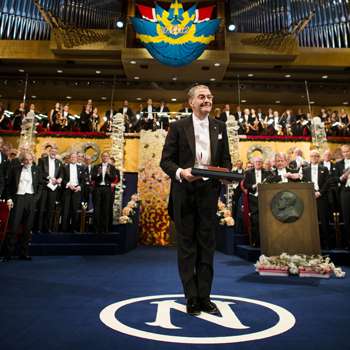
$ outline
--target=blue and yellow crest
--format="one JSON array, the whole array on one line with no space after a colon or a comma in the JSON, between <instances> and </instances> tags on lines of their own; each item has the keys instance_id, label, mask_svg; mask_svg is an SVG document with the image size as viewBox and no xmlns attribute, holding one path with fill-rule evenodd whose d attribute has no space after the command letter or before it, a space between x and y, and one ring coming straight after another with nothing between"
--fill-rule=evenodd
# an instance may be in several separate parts
<instances>
[{"instance_id":1,"label":"blue and yellow crest","mask_svg":"<svg viewBox=\"0 0 350 350\"><path fill-rule=\"evenodd\" d=\"M211 20L212 13L214 6L197 9L196 4L185 11L180 0L173 0L168 12L156 3L154 8L141 5L137 5L140 14L143 18L132 18L132 22L136 33L136 37L142 42L153 57L163 64L178 67L189 64L200 56L203 52L208 44L215 39L215 34L219 28L220 20L216 19Z\"/></svg>"}]
</instances>

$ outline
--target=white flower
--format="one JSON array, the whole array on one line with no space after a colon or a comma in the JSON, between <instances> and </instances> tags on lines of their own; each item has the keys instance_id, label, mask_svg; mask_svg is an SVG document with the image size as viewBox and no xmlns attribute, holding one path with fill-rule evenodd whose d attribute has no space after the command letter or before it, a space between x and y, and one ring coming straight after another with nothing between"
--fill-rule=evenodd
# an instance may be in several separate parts
<instances>
[{"instance_id":1,"label":"white flower","mask_svg":"<svg viewBox=\"0 0 350 350\"><path fill-rule=\"evenodd\" d=\"M338 278L344 278L346 274L347 273L343 272L341 268L334 268L333 273L334 271L335 276Z\"/></svg>"},{"instance_id":2,"label":"white flower","mask_svg":"<svg viewBox=\"0 0 350 350\"><path fill-rule=\"evenodd\" d=\"M266 257L265 255L261 255L258 261L255 265L256 269L262 268L283 269L285 268L289 270L290 274L297 274L301 271L306 271L313 272L321 274L330 274L332 271L336 277L344 277L345 275L341 268L336 268L329 257L323 257L320 255L315 256L299 255L295 255L291 256L285 253L283 253L279 256Z\"/></svg>"},{"instance_id":3,"label":"white flower","mask_svg":"<svg viewBox=\"0 0 350 350\"><path fill-rule=\"evenodd\" d=\"M299 269L296 264L292 263L291 263L287 266L289 266L289 272L294 275L297 275L299 273Z\"/></svg>"}]
</instances>

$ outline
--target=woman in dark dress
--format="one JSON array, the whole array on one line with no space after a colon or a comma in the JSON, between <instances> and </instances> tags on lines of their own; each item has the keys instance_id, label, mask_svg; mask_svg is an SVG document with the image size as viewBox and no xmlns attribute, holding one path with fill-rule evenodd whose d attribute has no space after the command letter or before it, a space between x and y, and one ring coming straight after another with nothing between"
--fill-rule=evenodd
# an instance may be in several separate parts
<instances>
[{"instance_id":1,"label":"woman in dark dress","mask_svg":"<svg viewBox=\"0 0 350 350\"><path fill-rule=\"evenodd\" d=\"M61 131L61 123L57 120L58 114L62 112L62 107L60 103L58 101L55 105L55 106L50 112L49 116L49 120L50 130L55 131Z\"/></svg>"},{"instance_id":2,"label":"woman in dark dress","mask_svg":"<svg viewBox=\"0 0 350 350\"><path fill-rule=\"evenodd\" d=\"M14 113L13 124L13 130L21 130L21 127L22 121L25 116L26 112L25 107L25 103L23 102L21 102L18 107L15 111Z\"/></svg>"},{"instance_id":3,"label":"woman in dark dress","mask_svg":"<svg viewBox=\"0 0 350 350\"><path fill-rule=\"evenodd\" d=\"M9 117L5 115L5 109L1 103L0 104L0 129L3 130L7 130L11 129L12 125L11 121Z\"/></svg>"},{"instance_id":4,"label":"woman in dark dress","mask_svg":"<svg viewBox=\"0 0 350 350\"><path fill-rule=\"evenodd\" d=\"M80 127L80 131L83 132L91 132L92 130L92 119L93 109L92 105L88 103L86 106L84 106L83 110L80 115L79 125Z\"/></svg>"}]
</instances>

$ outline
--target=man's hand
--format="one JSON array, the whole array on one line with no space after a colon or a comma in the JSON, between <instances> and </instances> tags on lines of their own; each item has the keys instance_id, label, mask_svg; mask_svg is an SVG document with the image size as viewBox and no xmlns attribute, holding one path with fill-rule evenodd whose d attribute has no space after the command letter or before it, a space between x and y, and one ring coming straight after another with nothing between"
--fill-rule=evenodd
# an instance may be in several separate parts
<instances>
[{"instance_id":1,"label":"man's hand","mask_svg":"<svg viewBox=\"0 0 350 350\"><path fill-rule=\"evenodd\" d=\"M321 193L318 191L316 191L315 194L316 199L320 197L321 197Z\"/></svg>"},{"instance_id":2,"label":"man's hand","mask_svg":"<svg viewBox=\"0 0 350 350\"><path fill-rule=\"evenodd\" d=\"M299 180L300 178L300 174L298 173L291 173L287 172L285 175L286 178L295 180Z\"/></svg>"},{"instance_id":3,"label":"man's hand","mask_svg":"<svg viewBox=\"0 0 350 350\"><path fill-rule=\"evenodd\" d=\"M190 168L186 168L188 169L182 169L180 173L180 177L185 180L189 182L191 182L195 181L199 179L201 179L201 177L195 176L192 175L191 171L192 169Z\"/></svg>"},{"instance_id":4,"label":"man's hand","mask_svg":"<svg viewBox=\"0 0 350 350\"><path fill-rule=\"evenodd\" d=\"M349 176L349 172L345 172L340 178L341 183L342 182L347 181L347 180Z\"/></svg>"},{"instance_id":5,"label":"man's hand","mask_svg":"<svg viewBox=\"0 0 350 350\"><path fill-rule=\"evenodd\" d=\"M9 209L12 209L14 205L13 201L11 200L13 199L9 199L8 201L7 199L7 205Z\"/></svg>"}]
</instances>

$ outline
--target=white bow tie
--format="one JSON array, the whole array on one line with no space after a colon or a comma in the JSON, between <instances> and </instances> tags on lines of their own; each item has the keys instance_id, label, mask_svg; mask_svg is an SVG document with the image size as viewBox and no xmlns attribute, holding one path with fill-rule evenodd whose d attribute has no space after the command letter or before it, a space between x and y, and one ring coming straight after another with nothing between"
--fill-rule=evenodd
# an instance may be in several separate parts
<instances>
[{"instance_id":1,"label":"white bow tie","mask_svg":"<svg viewBox=\"0 0 350 350\"><path fill-rule=\"evenodd\" d=\"M207 127L209 125L209 121L207 120L201 120L203 121L199 121L197 122L199 126L203 127Z\"/></svg>"}]
</instances>

